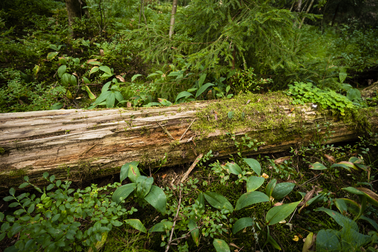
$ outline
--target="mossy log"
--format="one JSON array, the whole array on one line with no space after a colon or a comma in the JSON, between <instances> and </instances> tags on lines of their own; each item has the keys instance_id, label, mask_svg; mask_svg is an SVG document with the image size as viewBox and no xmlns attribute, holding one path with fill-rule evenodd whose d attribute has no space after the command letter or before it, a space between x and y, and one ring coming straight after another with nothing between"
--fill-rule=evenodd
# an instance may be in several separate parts
<instances>
[{"instance_id":1,"label":"mossy log","mask_svg":"<svg viewBox=\"0 0 378 252\"><path fill-rule=\"evenodd\" d=\"M46 171L60 179L66 178L69 170L70 179L77 181L119 173L121 165L133 161L140 161L142 167L147 168L167 167L193 162L198 155L205 154L211 149L216 159L241 151L246 155L253 155L286 151L292 147L303 145L311 141L319 141L323 143L332 143L355 140L362 127L369 127L373 131L377 131L378 119L377 110L371 109L348 115L343 118L337 118L323 111L314 110L311 105L299 106L290 105L290 100L280 93L274 93L269 95L242 95L230 100L200 102L176 105L170 107L91 110L72 109L0 114L0 184L3 189L21 182L23 176L28 175L30 180L38 184L42 182L41 175ZM242 144L238 151L235 145L235 141L242 143L242 138L245 134L258 141L253 144L258 150L249 149Z\"/></svg>"}]
</instances>

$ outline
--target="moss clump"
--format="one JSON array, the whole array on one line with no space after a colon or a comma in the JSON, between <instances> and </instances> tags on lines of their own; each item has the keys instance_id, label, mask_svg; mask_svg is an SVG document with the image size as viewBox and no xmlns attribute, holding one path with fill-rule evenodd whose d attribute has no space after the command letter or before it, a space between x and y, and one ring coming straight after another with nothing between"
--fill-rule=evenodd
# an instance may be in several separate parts
<instances>
[{"instance_id":1,"label":"moss clump","mask_svg":"<svg viewBox=\"0 0 378 252\"><path fill-rule=\"evenodd\" d=\"M0 155L3 155L5 153L5 149L0 147Z\"/></svg>"},{"instance_id":2,"label":"moss clump","mask_svg":"<svg viewBox=\"0 0 378 252\"><path fill-rule=\"evenodd\" d=\"M202 136L206 135L217 130L234 133L234 132L246 130L259 129L259 136L263 133L266 140L276 140L276 138L281 136L271 134L271 130L282 129L282 133L286 135L285 133L292 124L291 123L298 120L301 115L297 113L293 116L289 116L285 109L294 109L294 105L289 104L291 103L291 99L279 92L275 92L267 95L255 94L242 94L237 96L233 99L227 100L223 100L213 103L197 112L197 120L192 127L194 130L199 131Z\"/></svg>"}]
</instances>

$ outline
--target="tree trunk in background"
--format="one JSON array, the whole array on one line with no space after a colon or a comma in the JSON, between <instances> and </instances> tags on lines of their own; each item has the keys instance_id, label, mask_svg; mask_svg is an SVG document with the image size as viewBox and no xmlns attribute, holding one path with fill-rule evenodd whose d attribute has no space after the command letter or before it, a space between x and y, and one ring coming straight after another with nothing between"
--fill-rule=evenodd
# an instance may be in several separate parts
<instances>
[{"instance_id":1,"label":"tree trunk in background","mask_svg":"<svg viewBox=\"0 0 378 252\"><path fill-rule=\"evenodd\" d=\"M9 186L16 186L23 182L23 178L26 174L33 183L42 183L41 175L46 171L60 179L66 179L69 170L71 180L78 181L96 178L118 173L123 164L134 161L140 161L141 167L150 168L169 167L191 163L201 154L206 154L211 149L215 159L225 158L238 152L233 141L227 134L230 130L223 130L214 119L215 113L201 115L197 114L213 103L219 106L218 101L183 104L168 107L94 110L84 110L78 109L41 111L0 114L0 191L7 190ZM347 141L358 140L358 123L352 121L344 122L313 110L310 105L303 106L278 104L272 103L269 107L273 111L260 117L261 111L257 110L250 113L258 120L268 120L269 114L282 119L275 119L279 123L286 118L292 118L289 124L271 128L259 124L255 127L231 130L239 143L241 139L246 133L252 139L266 142L256 150L246 148L242 151L244 156L282 152L305 145L315 137L325 139L325 144ZM372 131L377 131L378 121L378 109L367 119L372 126ZM216 123L218 129L209 133L202 133L203 122ZM240 105L238 110L242 111L250 105ZM336 132L329 136L321 137L331 130ZM331 123L329 127L325 126L325 122ZM270 140L268 136L277 136Z\"/></svg>"},{"instance_id":2,"label":"tree trunk in background","mask_svg":"<svg viewBox=\"0 0 378 252\"><path fill-rule=\"evenodd\" d=\"M171 16L170 26L169 35L170 40L173 35L174 31L175 17L177 8L177 4L178 0L173 0Z\"/></svg>"},{"instance_id":3,"label":"tree trunk in background","mask_svg":"<svg viewBox=\"0 0 378 252\"><path fill-rule=\"evenodd\" d=\"M75 20L75 18L81 18L85 16L88 16L88 11L87 9L83 9L83 7L87 6L85 0L65 0L66 4L67 14L68 14L69 26L73 27L71 26L74 24Z\"/></svg>"}]
</instances>

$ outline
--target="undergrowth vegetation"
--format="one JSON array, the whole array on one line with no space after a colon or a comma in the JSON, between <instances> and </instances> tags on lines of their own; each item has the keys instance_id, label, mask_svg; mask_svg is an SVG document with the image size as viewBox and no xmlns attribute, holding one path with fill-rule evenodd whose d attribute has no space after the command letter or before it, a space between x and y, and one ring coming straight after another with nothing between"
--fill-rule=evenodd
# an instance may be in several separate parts
<instances>
[{"instance_id":1,"label":"undergrowth vegetation","mask_svg":"<svg viewBox=\"0 0 378 252\"><path fill-rule=\"evenodd\" d=\"M63 0L2 0L0 4L0 113L44 110L166 106L194 101L218 99L228 104L213 103L200 111L197 129L201 133L220 128L230 133L225 136L235 143L237 153L226 160L208 161L217 158L210 146L190 178L182 181L180 175L166 171L145 175L136 161L121 166L119 181L103 186L92 185L84 189L72 189L69 174L66 181L56 180L54 175L44 174L45 188L32 184L26 176L19 195L13 187L4 199L9 209L0 215L2 243L8 245L6 251L241 251L376 251L378 247L377 145L378 135L372 132L360 136L360 142L341 145L324 145L324 138L334 133L329 130L324 136L315 134L309 145L299 145L279 158L272 155L249 157L241 155L246 150L255 150L271 138L279 139L280 136L265 135L253 140L246 135L237 140L233 133L235 128L254 127L260 122L256 118L264 118L260 126L270 129L278 126L285 130L290 122L280 105L287 105L292 112L296 105L310 103L313 110L332 110L331 114L341 120L348 120L348 116L367 117L359 111L378 105L378 23L377 16L378 4L371 0L344 1L340 0L263 0L251 1L229 0L179 0L175 16L171 1L141 0L78 0L66 1L80 3L76 14L69 10ZM261 99L255 94L271 94Z\"/></svg>"},{"instance_id":2,"label":"undergrowth vegetation","mask_svg":"<svg viewBox=\"0 0 378 252\"><path fill-rule=\"evenodd\" d=\"M378 198L374 186L377 176L377 163L374 157L378 151L378 134L361 137L359 142L344 146L322 145L323 139L314 139L309 146L301 146L292 150L289 155L278 158L271 156L260 156L253 158L245 158L240 153L227 159L209 163L214 154L210 150L198 164L197 170L188 180L182 174L166 171L150 176L143 176L137 162L126 163L120 170L120 181L101 187L93 184L83 190L70 189L69 179L63 182L46 173L42 176L50 184L42 189L30 183L28 176L19 188L35 188L35 193L24 192L18 195L13 187L4 199L14 211L0 214L1 225L0 238L13 245L5 251L145 251L231 251L269 251L273 250L308 251L375 251L378 247L378 231L377 216ZM257 148L259 142L246 137L244 141L234 143L239 150Z\"/></svg>"}]
</instances>

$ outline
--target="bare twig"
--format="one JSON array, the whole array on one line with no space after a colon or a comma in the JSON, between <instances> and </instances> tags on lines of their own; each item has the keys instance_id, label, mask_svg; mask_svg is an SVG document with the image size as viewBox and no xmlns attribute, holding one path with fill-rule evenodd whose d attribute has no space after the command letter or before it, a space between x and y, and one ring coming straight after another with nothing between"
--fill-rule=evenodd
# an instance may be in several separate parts
<instances>
[{"instance_id":1,"label":"bare twig","mask_svg":"<svg viewBox=\"0 0 378 252\"><path fill-rule=\"evenodd\" d=\"M165 252L168 252L170 245L171 245L174 231L176 222L178 218L180 208L181 204L182 196L182 192L181 194L182 190L180 186L179 197L179 199L178 206L176 214L174 218L174 220L171 231L170 238L167 245Z\"/></svg>"},{"instance_id":2,"label":"bare twig","mask_svg":"<svg viewBox=\"0 0 378 252\"><path fill-rule=\"evenodd\" d=\"M187 178L191 172L195 167L196 165L200 160L203 156L203 154L200 154L189 168L185 174L184 175L182 179L181 178L181 183L183 183Z\"/></svg>"},{"instance_id":3,"label":"bare twig","mask_svg":"<svg viewBox=\"0 0 378 252\"><path fill-rule=\"evenodd\" d=\"M195 119L194 119L186 130L181 137L180 140L181 141L184 136L190 128L194 122L195 121L197 120Z\"/></svg>"},{"instance_id":4,"label":"bare twig","mask_svg":"<svg viewBox=\"0 0 378 252\"><path fill-rule=\"evenodd\" d=\"M164 126L161 125L160 122L157 122L158 124L169 137L170 138L174 141L175 141L175 140Z\"/></svg>"}]
</instances>

